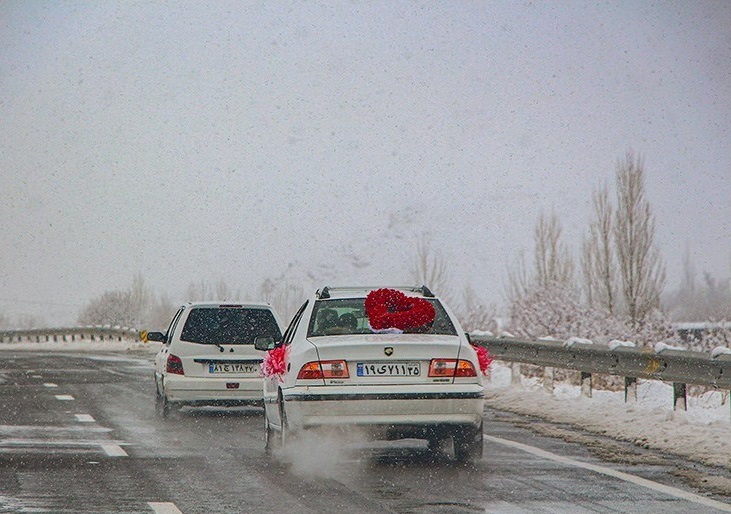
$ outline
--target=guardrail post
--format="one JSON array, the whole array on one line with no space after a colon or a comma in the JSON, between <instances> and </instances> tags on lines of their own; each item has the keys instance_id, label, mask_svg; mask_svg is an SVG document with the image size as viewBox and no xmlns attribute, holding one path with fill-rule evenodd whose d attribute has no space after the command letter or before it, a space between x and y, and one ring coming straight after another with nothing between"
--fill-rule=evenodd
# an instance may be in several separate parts
<instances>
[{"instance_id":1,"label":"guardrail post","mask_svg":"<svg viewBox=\"0 0 731 514\"><path fill-rule=\"evenodd\" d=\"M624 377L625 387L625 403L632 402L634 403L637 402L637 378L633 377Z\"/></svg>"},{"instance_id":2,"label":"guardrail post","mask_svg":"<svg viewBox=\"0 0 731 514\"><path fill-rule=\"evenodd\" d=\"M592 398L592 374L587 372L581 371L581 393L583 397Z\"/></svg>"},{"instance_id":3,"label":"guardrail post","mask_svg":"<svg viewBox=\"0 0 731 514\"><path fill-rule=\"evenodd\" d=\"M513 362L511 365L511 385L522 385L521 374L521 367L519 362Z\"/></svg>"},{"instance_id":4,"label":"guardrail post","mask_svg":"<svg viewBox=\"0 0 731 514\"><path fill-rule=\"evenodd\" d=\"M686 383L677 383L673 382L674 406L674 410L682 410L686 412L687 408Z\"/></svg>"},{"instance_id":5,"label":"guardrail post","mask_svg":"<svg viewBox=\"0 0 731 514\"><path fill-rule=\"evenodd\" d=\"M544 367L543 380L543 386L544 390L552 394L554 390L554 368L548 366Z\"/></svg>"}]
</instances>

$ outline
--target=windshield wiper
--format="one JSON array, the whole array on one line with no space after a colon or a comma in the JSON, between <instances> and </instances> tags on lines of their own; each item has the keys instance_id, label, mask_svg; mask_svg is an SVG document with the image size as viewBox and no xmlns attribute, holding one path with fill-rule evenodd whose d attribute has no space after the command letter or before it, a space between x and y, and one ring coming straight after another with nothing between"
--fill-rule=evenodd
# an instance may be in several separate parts
<instances>
[{"instance_id":1,"label":"windshield wiper","mask_svg":"<svg viewBox=\"0 0 731 514\"><path fill-rule=\"evenodd\" d=\"M193 343L196 344L200 344L205 345L210 344L214 345L219 348L220 352L224 352L225 348L220 344L215 342L206 342L200 341L188 340L187 342Z\"/></svg>"}]
</instances>

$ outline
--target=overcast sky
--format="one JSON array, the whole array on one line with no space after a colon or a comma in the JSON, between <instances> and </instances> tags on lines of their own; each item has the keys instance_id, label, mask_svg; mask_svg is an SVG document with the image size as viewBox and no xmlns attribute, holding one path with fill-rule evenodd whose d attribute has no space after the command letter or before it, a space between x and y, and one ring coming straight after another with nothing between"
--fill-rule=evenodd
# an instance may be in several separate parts
<instances>
[{"instance_id":1,"label":"overcast sky","mask_svg":"<svg viewBox=\"0 0 731 514\"><path fill-rule=\"evenodd\" d=\"M138 271L155 290L180 302L187 283L223 280L252 297L265 277L289 277L307 289L327 283L410 283L415 240L425 233L447 261L456 289L469 284L488 302L502 302L507 270L522 250L532 251L532 229L541 212L557 211L568 242L577 252L588 225L592 190L604 182L613 186L617 162L631 148L645 159L647 194L657 221L657 243L668 267L668 288L676 287L686 247L698 272L709 271L719 278L731 276L731 1L591 2L36 2L0 0L0 313L10 316L33 314L55 323L72 323L84 303L108 290L127 288Z\"/></svg>"}]
</instances>

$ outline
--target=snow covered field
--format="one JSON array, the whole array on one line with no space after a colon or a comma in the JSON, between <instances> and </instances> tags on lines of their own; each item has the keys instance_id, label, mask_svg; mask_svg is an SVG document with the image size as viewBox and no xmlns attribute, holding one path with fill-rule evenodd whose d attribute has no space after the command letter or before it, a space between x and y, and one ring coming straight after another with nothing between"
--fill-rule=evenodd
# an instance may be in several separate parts
<instances>
[{"instance_id":1,"label":"snow covered field","mask_svg":"<svg viewBox=\"0 0 731 514\"><path fill-rule=\"evenodd\" d=\"M569 424L597 434L682 456L695 461L731 469L731 408L727 391L709 392L700 397L688 396L688 411L673 411L673 385L657 381L638 380L637 403L624 403L624 391L613 392L594 389L592 398L582 397L579 386L556 382L553 394L545 392L539 379L523 377L521 387L511 386L511 370L506 364L494 361L486 388L488 405L498 409L535 416L547 420Z\"/></svg>"},{"instance_id":2,"label":"snow covered field","mask_svg":"<svg viewBox=\"0 0 731 514\"><path fill-rule=\"evenodd\" d=\"M688 412L673 410L672 385L656 381L638 380L637 403L625 403L623 391L613 392L594 389L592 399L581 396L580 387L556 381L553 394L547 393L538 379L523 377L521 387L511 386L510 368L504 363L497 361L491 367L490 378L486 383L487 404L497 409L534 416L550 421L568 424L601 435L682 456L695 461L731 469L731 408L727 391L708 392L700 397L688 396ZM0 351L25 351L29 350L83 352L109 351L150 355L151 360L160 347L160 343L144 343L137 341L79 341L71 342L7 343L0 345Z\"/></svg>"}]
</instances>

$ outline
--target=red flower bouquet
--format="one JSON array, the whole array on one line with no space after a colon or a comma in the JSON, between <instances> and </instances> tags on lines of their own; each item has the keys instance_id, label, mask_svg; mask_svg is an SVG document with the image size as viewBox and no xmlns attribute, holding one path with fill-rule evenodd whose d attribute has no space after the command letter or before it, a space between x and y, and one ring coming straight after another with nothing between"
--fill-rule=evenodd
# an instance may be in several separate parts
<instances>
[{"instance_id":1,"label":"red flower bouquet","mask_svg":"<svg viewBox=\"0 0 731 514\"><path fill-rule=\"evenodd\" d=\"M477 354L478 360L479 365L483 375L488 375L488 369L492 362L493 362L493 358L489 354L486 348L482 346L474 345L472 345L475 350Z\"/></svg>"},{"instance_id":2,"label":"red flower bouquet","mask_svg":"<svg viewBox=\"0 0 731 514\"><path fill-rule=\"evenodd\" d=\"M370 326L375 332L390 329L396 329L400 331L405 331L422 327L432 323L435 317L435 310L430 302L422 298L410 297L398 290L384 288L370 291L365 301L365 312L368 318Z\"/></svg>"},{"instance_id":3,"label":"red flower bouquet","mask_svg":"<svg viewBox=\"0 0 731 514\"><path fill-rule=\"evenodd\" d=\"M261 365L261 373L262 377L279 376L283 375L286 371L288 352L288 346L282 345L267 352Z\"/></svg>"}]
</instances>

